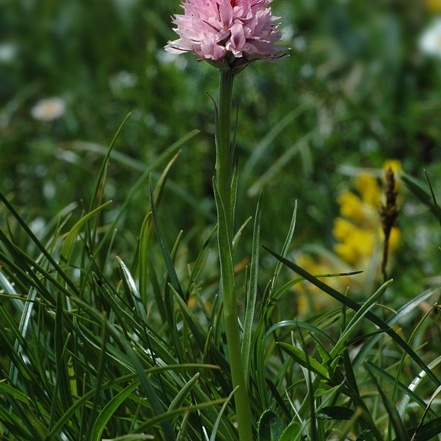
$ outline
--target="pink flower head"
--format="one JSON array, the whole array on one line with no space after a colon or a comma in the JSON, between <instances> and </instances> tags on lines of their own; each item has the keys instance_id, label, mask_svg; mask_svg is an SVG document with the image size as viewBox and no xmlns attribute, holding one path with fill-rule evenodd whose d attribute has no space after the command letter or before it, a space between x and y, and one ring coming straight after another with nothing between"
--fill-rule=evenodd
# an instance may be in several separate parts
<instances>
[{"instance_id":1,"label":"pink flower head","mask_svg":"<svg viewBox=\"0 0 441 441\"><path fill-rule=\"evenodd\" d=\"M275 23L278 17L273 17L269 5L272 0L185 0L182 6L184 13L173 16L176 33L181 37L173 41L169 41L165 48L169 53L178 54L186 52L192 52L203 59L215 62L227 59L230 63L237 59L248 62L258 59L274 59L280 57L281 50L274 45L281 37L281 32Z\"/></svg>"}]
</instances>

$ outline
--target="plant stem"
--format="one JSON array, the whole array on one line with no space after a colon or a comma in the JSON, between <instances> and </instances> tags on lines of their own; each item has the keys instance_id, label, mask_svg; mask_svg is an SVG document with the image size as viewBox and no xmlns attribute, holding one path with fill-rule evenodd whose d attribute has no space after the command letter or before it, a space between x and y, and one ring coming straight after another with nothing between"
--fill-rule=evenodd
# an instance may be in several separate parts
<instances>
[{"instance_id":1,"label":"plant stem","mask_svg":"<svg viewBox=\"0 0 441 441\"><path fill-rule=\"evenodd\" d=\"M227 222L228 233L232 240L233 230L233 221L231 193L233 166L233 156L230 136L231 128L231 114L233 81L233 74L230 68L222 68L220 72L219 99L216 132L216 181L221 199L224 206Z\"/></svg>"},{"instance_id":2,"label":"plant stem","mask_svg":"<svg viewBox=\"0 0 441 441\"><path fill-rule=\"evenodd\" d=\"M251 417L248 392L242 365L241 346L241 339L238 321L232 250L234 201L232 188L233 172L233 148L231 144L231 115L233 82L234 76L230 68L220 69L220 93L217 113L216 136L216 176L215 191L218 216L218 240L224 320L233 388L236 389L234 396L239 437L239 441L253 441Z\"/></svg>"}]
</instances>

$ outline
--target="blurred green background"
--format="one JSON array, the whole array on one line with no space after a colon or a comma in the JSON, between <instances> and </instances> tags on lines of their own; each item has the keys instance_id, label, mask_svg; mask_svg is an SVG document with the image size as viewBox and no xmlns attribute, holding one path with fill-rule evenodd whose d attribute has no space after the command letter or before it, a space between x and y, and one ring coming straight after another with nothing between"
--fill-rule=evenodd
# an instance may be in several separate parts
<instances>
[{"instance_id":1,"label":"blurred green background","mask_svg":"<svg viewBox=\"0 0 441 441\"><path fill-rule=\"evenodd\" d=\"M107 146L126 115L132 112L115 145L115 157L111 160L106 196L117 208L144 169L170 145L195 128L202 132L185 144L181 155L173 170L161 213L168 237L173 240L182 228L188 239L189 250L200 248L206 228L214 223L211 181L214 166L213 107L208 94L216 96L218 77L214 68L190 55L172 56L162 50L168 39L174 39L170 16L180 12L178 0L62 0L0 0L0 188L29 221L45 223L73 201L87 206ZM380 172L384 159L400 159L404 171L421 179L426 168L436 192L440 188L441 92L441 52L428 54L420 47L420 38L441 13L438 1L377 0L370 2L335 0L275 0L272 4L274 14L281 17L284 41L291 49L290 57L275 63L255 63L244 71L236 80L235 101L239 107L237 146L241 176L239 192L238 219L240 223L253 213L259 190L264 187L263 243L277 250L282 245L295 199L300 201L295 243L299 249L314 242L333 249L332 225L339 209L336 199L341 190L352 186L352 175L365 168ZM400 221L404 236L395 268L406 296L415 294L414 284L429 285L439 269L439 226L410 195L406 195ZM148 204L148 187L140 189L121 224L116 249L123 253L132 251ZM35 107L41 99L59 96L66 107L61 117L48 121L35 116ZM249 251L249 242L243 241L244 255Z\"/></svg>"}]
</instances>

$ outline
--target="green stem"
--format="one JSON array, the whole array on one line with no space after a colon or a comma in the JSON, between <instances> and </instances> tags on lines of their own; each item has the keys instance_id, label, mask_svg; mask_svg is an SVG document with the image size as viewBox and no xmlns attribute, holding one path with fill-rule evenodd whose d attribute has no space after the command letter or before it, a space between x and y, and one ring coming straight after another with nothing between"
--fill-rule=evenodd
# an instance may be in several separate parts
<instances>
[{"instance_id":1,"label":"green stem","mask_svg":"<svg viewBox=\"0 0 441 441\"><path fill-rule=\"evenodd\" d=\"M227 342L233 388L236 389L234 396L239 437L239 441L253 441L252 424L248 392L242 365L241 346L241 338L238 320L232 251L234 200L232 196L233 164L233 149L231 143L231 115L233 82L234 76L230 68L220 69L220 93L217 114L216 141L216 176L215 191L218 216L218 240L224 320Z\"/></svg>"},{"instance_id":2,"label":"green stem","mask_svg":"<svg viewBox=\"0 0 441 441\"><path fill-rule=\"evenodd\" d=\"M219 100L216 133L216 180L219 192L227 217L227 225L229 234L232 239L233 229L231 193L233 166L232 148L230 136L231 128L231 110L233 83L234 78L230 68L225 68L220 70Z\"/></svg>"}]
</instances>

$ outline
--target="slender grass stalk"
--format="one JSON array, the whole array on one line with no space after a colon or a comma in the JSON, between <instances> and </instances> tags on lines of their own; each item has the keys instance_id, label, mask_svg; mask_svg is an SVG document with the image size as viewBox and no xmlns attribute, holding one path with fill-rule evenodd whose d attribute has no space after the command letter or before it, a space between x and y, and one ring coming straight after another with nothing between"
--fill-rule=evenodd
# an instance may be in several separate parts
<instances>
[{"instance_id":1,"label":"slender grass stalk","mask_svg":"<svg viewBox=\"0 0 441 441\"><path fill-rule=\"evenodd\" d=\"M233 227L234 223L234 195L232 190L234 155L231 140L231 119L232 97L234 74L230 67L219 70L220 74L220 87L216 126L216 173L214 185L218 218L218 240L221 281L221 291L223 299L223 305L224 319L233 388L237 389L234 396L239 436L240 441L253 441L250 409L248 393L242 362L241 351L241 339L238 321L232 250Z\"/></svg>"}]
</instances>

